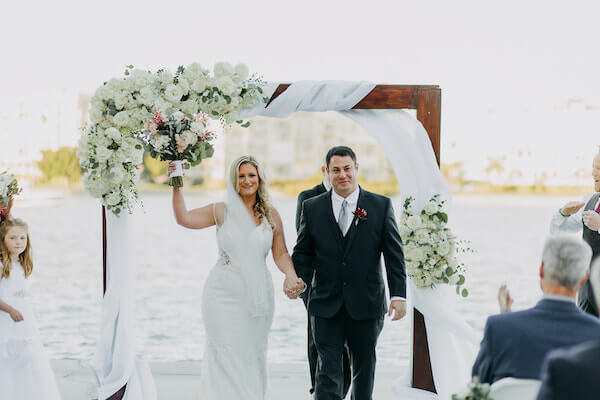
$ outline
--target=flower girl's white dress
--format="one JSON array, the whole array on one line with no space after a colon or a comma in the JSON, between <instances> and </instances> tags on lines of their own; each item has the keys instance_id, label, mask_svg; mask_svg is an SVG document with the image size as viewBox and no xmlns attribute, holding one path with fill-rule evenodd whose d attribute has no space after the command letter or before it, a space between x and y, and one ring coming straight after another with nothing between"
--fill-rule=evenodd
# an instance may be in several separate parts
<instances>
[{"instance_id":1,"label":"flower girl's white dress","mask_svg":"<svg viewBox=\"0 0 600 400\"><path fill-rule=\"evenodd\" d=\"M0 310L0 400L56 400L60 398L55 379L41 342L34 314L26 300L25 289L25 277L23 267L18 263L13 263L9 278L0 278L0 299L20 312L24 321L14 322L8 313Z\"/></svg>"}]
</instances>

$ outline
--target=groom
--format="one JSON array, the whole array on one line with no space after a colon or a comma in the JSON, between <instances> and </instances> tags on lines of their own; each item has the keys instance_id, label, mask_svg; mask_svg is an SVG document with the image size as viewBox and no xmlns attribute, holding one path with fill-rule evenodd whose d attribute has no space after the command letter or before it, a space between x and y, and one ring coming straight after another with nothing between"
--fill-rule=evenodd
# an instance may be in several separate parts
<instances>
[{"instance_id":1,"label":"groom","mask_svg":"<svg viewBox=\"0 0 600 400\"><path fill-rule=\"evenodd\" d=\"M359 166L354 152L347 146L338 146L329 150L326 157L326 166L333 190L307 200L303 204L297 242L292 257L298 276L307 283L312 277L312 288L309 294L308 308L319 360L316 382L315 400L342 400L343 374L342 360L345 344L350 351L352 368L352 400L372 400L376 359L375 350L377 340L382 328L386 308L385 290L380 261L383 252L391 301L389 315L394 314L393 321L402 318L406 312L405 299L406 295L404 259L402 245L390 199L361 189L356 181Z\"/></svg>"}]
</instances>

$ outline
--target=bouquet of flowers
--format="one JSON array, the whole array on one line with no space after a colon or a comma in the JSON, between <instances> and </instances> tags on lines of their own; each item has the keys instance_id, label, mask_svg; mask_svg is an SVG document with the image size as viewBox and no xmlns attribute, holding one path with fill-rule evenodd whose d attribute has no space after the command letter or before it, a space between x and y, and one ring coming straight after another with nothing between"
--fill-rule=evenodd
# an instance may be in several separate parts
<instances>
[{"instance_id":1,"label":"bouquet of flowers","mask_svg":"<svg viewBox=\"0 0 600 400\"><path fill-rule=\"evenodd\" d=\"M169 177L169 186L183 187L182 175L182 164L184 160L191 166L199 164L203 159L211 157L215 151L210 141L216 136L208 127L208 118L206 114L202 113L195 114L190 118L180 111L176 111L170 114L155 111L153 119L139 135L144 147L153 158L158 158L162 161L174 161L178 169Z\"/></svg>"},{"instance_id":2,"label":"bouquet of flowers","mask_svg":"<svg viewBox=\"0 0 600 400\"><path fill-rule=\"evenodd\" d=\"M202 113L213 119L218 120L224 125L234 123L247 127L250 123L240 119L240 113L268 100L263 93L264 82L260 76L249 74L248 67L243 64L232 65L225 62L218 62L211 71L196 63L178 67L174 73L162 68L155 72L136 69L131 65L126 67L124 77L111 79L100 86L93 95L89 114L90 121L81 139L78 154L84 173L83 183L86 189L92 196L100 198L103 205L118 215L122 209L132 209L132 201L137 198L138 164L142 163L144 150L139 141L139 133L150 128L148 122L157 110L165 121L164 127L172 123L167 120L176 112L181 112L191 121L185 129L177 134L189 131L199 135L191 129L192 122L196 122L194 115ZM201 158L210 157L208 143L199 147L192 143L197 152L204 150L204 154L196 153ZM185 134L183 141L193 139L192 134ZM187 160L192 164L192 155ZM157 128L157 133L161 134L161 128Z\"/></svg>"},{"instance_id":3,"label":"bouquet of flowers","mask_svg":"<svg viewBox=\"0 0 600 400\"><path fill-rule=\"evenodd\" d=\"M414 280L416 286L420 288L431 288L442 283L455 285L457 294L460 293L464 297L468 296L468 290L462 286L465 285L464 264L458 262L456 252L472 252L472 249L463 247L447 226L448 216L443 210L444 201L440 200L439 195L434 195L418 214L414 214L411 209L412 197L406 198L399 226L401 237L403 241L406 261L407 274Z\"/></svg>"},{"instance_id":4,"label":"bouquet of flowers","mask_svg":"<svg viewBox=\"0 0 600 400\"><path fill-rule=\"evenodd\" d=\"M17 179L11 174L9 174L5 171L0 173L0 203L7 204L11 201L12 196L17 195L21 192L21 190L18 185Z\"/></svg>"},{"instance_id":5,"label":"bouquet of flowers","mask_svg":"<svg viewBox=\"0 0 600 400\"><path fill-rule=\"evenodd\" d=\"M0 221L2 220L9 214L11 206L11 202L14 195L18 195L21 191L21 188L19 188L17 180L12 174L9 174L5 171L0 173Z\"/></svg>"}]
</instances>

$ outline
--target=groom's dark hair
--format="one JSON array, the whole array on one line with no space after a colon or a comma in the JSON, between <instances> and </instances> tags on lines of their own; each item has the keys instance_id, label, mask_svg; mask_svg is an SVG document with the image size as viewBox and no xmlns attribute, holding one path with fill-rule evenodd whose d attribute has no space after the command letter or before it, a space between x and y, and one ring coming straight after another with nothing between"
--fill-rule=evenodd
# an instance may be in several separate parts
<instances>
[{"instance_id":1,"label":"groom's dark hair","mask_svg":"<svg viewBox=\"0 0 600 400\"><path fill-rule=\"evenodd\" d=\"M350 148L346 146L335 146L329 150L326 156L326 167L329 168L329 164L332 157L335 156L350 156L354 163L356 164L356 156L353 150Z\"/></svg>"}]
</instances>

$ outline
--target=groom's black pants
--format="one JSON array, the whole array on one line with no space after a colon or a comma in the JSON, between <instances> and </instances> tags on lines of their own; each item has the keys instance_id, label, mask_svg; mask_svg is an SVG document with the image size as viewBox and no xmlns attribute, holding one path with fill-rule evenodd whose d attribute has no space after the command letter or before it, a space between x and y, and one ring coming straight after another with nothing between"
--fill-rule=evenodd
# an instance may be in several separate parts
<instances>
[{"instance_id":1,"label":"groom's black pants","mask_svg":"<svg viewBox=\"0 0 600 400\"><path fill-rule=\"evenodd\" d=\"M315 390L318 356L317 349L312 331L312 323L310 315L308 315L307 344L307 352L311 381L311 387L309 392L312 394ZM352 378L350 364L350 357L348 349L345 346L343 353L343 387L342 398L345 398L350 388ZM307 308L307 298L303 297L304 304Z\"/></svg>"},{"instance_id":2,"label":"groom's black pants","mask_svg":"<svg viewBox=\"0 0 600 400\"><path fill-rule=\"evenodd\" d=\"M333 318L323 318L311 315L311 322L313 330L313 336L318 352L318 362L315 393L314 400L340 400L344 398L343 387L343 355L346 345L349 351L352 370L352 379L351 400L372 400L372 394L374 383L376 356L375 351L377 340L383 326L383 314L380 318L374 319L357 321L352 319L343 305L340 310Z\"/></svg>"}]
</instances>

